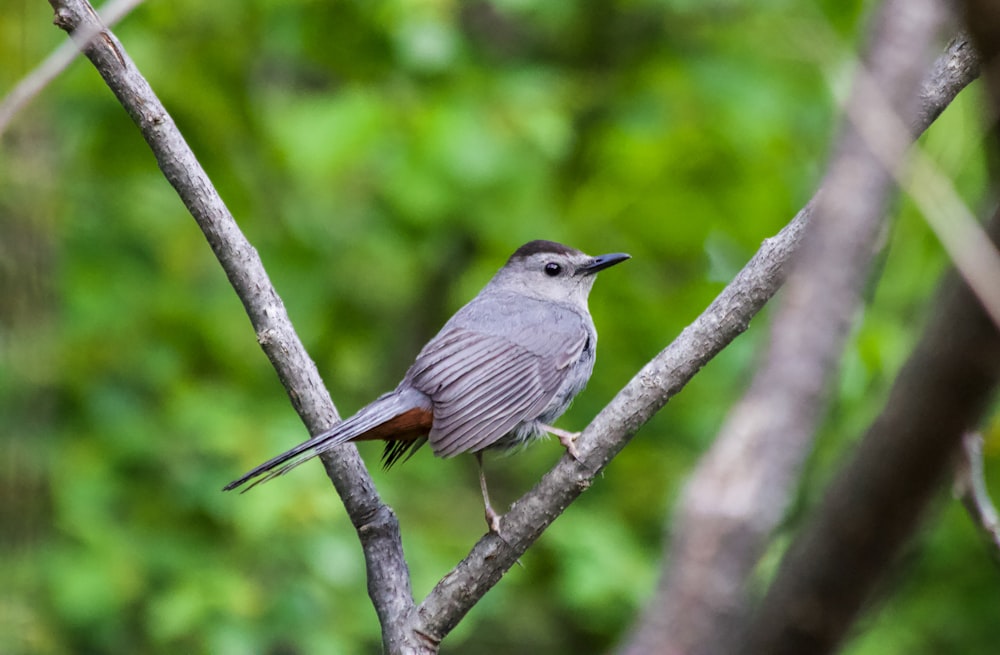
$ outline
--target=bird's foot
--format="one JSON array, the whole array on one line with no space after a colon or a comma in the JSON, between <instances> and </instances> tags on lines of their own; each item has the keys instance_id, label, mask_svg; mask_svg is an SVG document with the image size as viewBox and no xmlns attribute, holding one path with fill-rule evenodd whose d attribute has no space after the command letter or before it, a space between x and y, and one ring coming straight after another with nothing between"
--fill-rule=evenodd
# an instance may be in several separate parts
<instances>
[{"instance_id":1,"label":"bird's foot","mask_svg":"<svg viewBox=\"0 0 1000 655\"><path fill-rule=\"evenodd\" d=\"M500 521L501 515L496 512L492 507L489 496L482 459L482 452L475 453L478 465L480 482L484 505L486 521L490 531L500 536Z\"/></svg>"},{"instance_id":2,"label":"bird's foot","mask_svg":"<svg viewBox=\"0 0 1000 655\"><path fill-rule=\"evenodd\" d=\"M580 461L581 457L575 443L581 432L571 432L551 426L546 425L542 427L550 433L556 436L560 442L566 449L570 456L575 460Z\"/></svg>"}]
</instances>

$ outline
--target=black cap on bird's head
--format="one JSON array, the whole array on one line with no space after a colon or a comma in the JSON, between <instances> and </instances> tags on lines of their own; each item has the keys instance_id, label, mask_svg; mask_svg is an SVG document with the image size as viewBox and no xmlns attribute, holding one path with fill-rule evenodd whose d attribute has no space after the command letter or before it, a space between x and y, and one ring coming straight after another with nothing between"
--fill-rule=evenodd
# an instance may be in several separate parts
<instances>
[{"instance_id":1,"label":"black cap on bird's head","mask_svg":"<svg viewBox=\"0 0 1000 655\"><path fill-rule=\"evenodd\" d=\"M526 259L533 255L540 254L581 255L582 253L575 249L557 242L545 240L535 240L527 243L518 248L509 258L508 263L520 259Z\"/></svg>"},{"instance_id":2,"label":"black cap on bird's head","mask_svg":"<svg viewBox=\"0 0 1000 655\"><path fill-rule=\"evenodd\" d=\"M623 253L611 253L592 257L588 257L580 251L560 243L546 240L534 240L523 245L512 254L507 263L508 265L519 260L526 260L534 256L550 254L575 259L588 258L584 262L577 266L573 273L577 275L590 275L628 259L630 255Z\"/></svg>"}]
</instances>

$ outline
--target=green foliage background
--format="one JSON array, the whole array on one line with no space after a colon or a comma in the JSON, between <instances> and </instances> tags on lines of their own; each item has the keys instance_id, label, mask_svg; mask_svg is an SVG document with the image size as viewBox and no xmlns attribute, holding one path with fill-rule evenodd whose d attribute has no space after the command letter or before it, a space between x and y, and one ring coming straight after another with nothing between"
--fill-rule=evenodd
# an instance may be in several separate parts
<instances>
[{"instance_id":1,"label":"green foliage background","mask_svg":"<svg viewBox=\"0 0 1000 655\"><path fill-rule=\"evenodd\" d=\"M421 344L482 285L515 247L532 238L558 239L590 252L629 251L635 259L601 276L591 300L602 343L593 381L560 424L579 430L638 369L697 315L765 239L787 222L815 190L836 127L834 98L847 90L854 44L864 38L865 3L650 0L579 2L385 0L370 1L148 0L115 31L164 101L262 258L344 415L395 385ZM2 139L0 181L0 653L252 653L376 652L380 641L356 537L318 463L242 496L220 493L221 485L306 436L203 238L160 173L140 136L88 63L80 60L36 100ZM652 422L444 643L445 653L603 653L628 629L655 584L666 517L681 485L750 375L765 336L760 319ZM1000 578L963 511L943 493L937 515L885 590L885 608L863 624L849 654L993 652L1000 641ZM867 309L850 346L824 431L787 531L809 510L836 462L874 413L917 332L945 258L932 235L903 199ZM377 468L380 445L361 445L383 497L398 512L418 598L461 558L484 530L472 459L436 460L426 452L388 473ZM985 187L977 88L964 92L923 141L973 206L982 207ZM43 1L1 0L0 89L8 89L63 39ZM525 491L562 454L555 442L488 463L494 497L504 505ZM760 574L766 576L786 539L781 535Z\"/></svg>"}]
</instances>

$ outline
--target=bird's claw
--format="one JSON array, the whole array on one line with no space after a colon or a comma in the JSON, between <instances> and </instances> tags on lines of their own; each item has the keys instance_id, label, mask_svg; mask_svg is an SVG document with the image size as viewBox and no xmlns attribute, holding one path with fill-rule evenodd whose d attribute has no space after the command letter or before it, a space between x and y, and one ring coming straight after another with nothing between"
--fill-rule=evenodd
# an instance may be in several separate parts
<instances>
[{"instance_id":1,"label":"bird's claw","mask_svg":"<svg viewBox=\"0 0 1000 655\"><path fill-rule=\"evenodd\" d=\"M582 459L575 443L581 432L572 432L551 426L545 425L543 428L551 434L555 435L571 457L578 461Z\"/></svg>"},{"instance_id":2,"label":"bird's claw","mask_svg":"<svg viewBox=\"0 0 1000 655\"><path fill-rule=\"evenodd\" d=\"M565 447L569 455L574 459L578 461L581 461L581 456L575 444L580 434L579 432L574 433L570 433L566 433L557 435L561 444Z\"/></svg>"}]
</instances>

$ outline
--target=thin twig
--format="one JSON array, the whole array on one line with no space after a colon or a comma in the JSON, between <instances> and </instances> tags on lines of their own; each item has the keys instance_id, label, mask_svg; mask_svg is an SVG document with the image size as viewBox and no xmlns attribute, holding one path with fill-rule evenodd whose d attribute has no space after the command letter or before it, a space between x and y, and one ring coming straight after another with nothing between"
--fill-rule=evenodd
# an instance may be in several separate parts
<instances>
[{"instance_id":1,"label":"thin twig","mask_svg":"<svg viewBox=\"0 0 1000 655\"><path fill-rule=\"evenodd\" d=\"M963 437L959 460L957 464L953 492L958 497L990 547L994 560L1000 563L1000 517L987 489L983 464L983 438L978 432L969 432Z\"/></svg>"},{"instance_id":2,"label":"thin twig","mask_svg":"<svg viewBox=\"0 0 1000 655\"><path fill-rule=\"evenodd\" d=\"M0 136L2 136L15 116L22 110L72 63L81 50L81 46L71 40L61 44L41 63L20 81L0 102ZM99 15L106 26L114 26L145 0L110 0L99 9ZM87 42L101 31L96 24L90 32L81 32L78 38L79 42Z\"/></svg>"}]
</instances>

